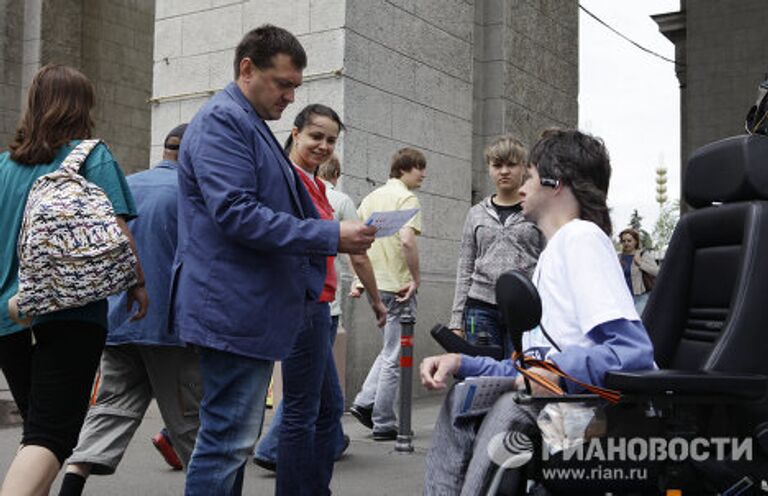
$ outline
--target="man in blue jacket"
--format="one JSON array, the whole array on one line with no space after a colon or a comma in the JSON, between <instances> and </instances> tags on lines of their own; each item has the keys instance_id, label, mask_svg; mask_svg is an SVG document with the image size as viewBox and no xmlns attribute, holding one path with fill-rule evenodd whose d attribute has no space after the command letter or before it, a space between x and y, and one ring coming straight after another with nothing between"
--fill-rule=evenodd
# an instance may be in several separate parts
<instances>
[{"instance_id":1,"label":"man in blue jacket","mask_svg":"<svg viewBox=\"0 0 768 496\"><path fill-rule=\"evenodd\" d=\"M193 118L184 136L179 163L179 241L174 268L173 293L176 327L185 341L198 345L204 393L200 409L200 428L187 475L186 495L228 495L241 493L244 465L254 445L262 422L265 397L274 361L286 357L303 322L306 305L319 297L325 277L326 258L339 252L364 253L371 244L376 230L358 221L321 221L311 200L265 121L278 119L294 98L294 91L301 83L307 56L297 39L285 30L267 24L247 33L235 50L235 81L213 97Z\"/></svg>"}]
</instances>

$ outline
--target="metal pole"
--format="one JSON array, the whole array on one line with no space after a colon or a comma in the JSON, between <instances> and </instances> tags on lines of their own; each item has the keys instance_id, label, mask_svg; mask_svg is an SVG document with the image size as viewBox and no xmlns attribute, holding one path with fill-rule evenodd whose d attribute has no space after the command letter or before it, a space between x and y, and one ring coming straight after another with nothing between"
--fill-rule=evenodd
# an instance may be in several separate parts
<instances>
[{"instance_id":1,"label":"metal pole","mask_svg":"<svg viewBox=\"0 0 768 496\"><path fill-rule=\"evenodd\" d=\"M399 425L398 434L395 446L395 451L409 453L414 451L412 444L413 433L411 427L412 391L413 359L413 331L415 320L413 316L409 314L405 314L400 317L401 330L400 385L400 394Z\"/></svg>"}]
</instances>

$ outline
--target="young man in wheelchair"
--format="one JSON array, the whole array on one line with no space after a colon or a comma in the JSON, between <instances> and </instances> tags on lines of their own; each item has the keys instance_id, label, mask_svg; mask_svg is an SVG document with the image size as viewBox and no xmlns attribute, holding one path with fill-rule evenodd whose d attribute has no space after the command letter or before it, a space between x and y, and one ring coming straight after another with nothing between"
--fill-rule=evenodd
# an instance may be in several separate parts
<instances>
[{"instance_id":1,"label":"young man in wheelchair","mask_svg":"<svg viewBox=\"0 0 768 496\"><path fill-rule=\"evenodd\" d=\"M532 277L542 299L541 326L523 337L523 350L535 350L537 357L554 363L564 372L581 382L601 387L608 371L648 370L654 367L652 343L635 310L610 238L612 228L606 201L611 171L607 150L601 140L574 130L551 130L545 132L531 151L525 181L521 189L524 216L537 224L548 241ZM509 431L520 432L532 440L540 437L536 421L540 406L517 403L516 392L504 394L485 416L456 417L453 390L447 396L436 425L426 462L425 495L474 495L488 487L494 467L489 445L494 437ZM446 389L448 377L501 376L519 375L511 359L497 361L490 358L451 354L425 358L420 367L422 384L429 389ZM541 367L528 370L557 384L560 378ZM512 470L510 486L522 486L523 475ZM548 394L547 390L532 382L533 394ZM569 383L564 385L569 393L583 392ZM522 377L518 377L518 388L522 387Z\"/></svg>"}]
</instances>

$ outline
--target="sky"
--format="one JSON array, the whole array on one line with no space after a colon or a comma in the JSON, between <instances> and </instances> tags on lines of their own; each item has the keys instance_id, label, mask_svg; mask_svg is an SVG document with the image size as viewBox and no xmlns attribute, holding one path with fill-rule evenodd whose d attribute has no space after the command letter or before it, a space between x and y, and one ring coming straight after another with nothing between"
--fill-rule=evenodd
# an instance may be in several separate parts
<instances>
[{"instance_id":1,"label":"sky","mask_svg":"<svg viewBox=\"0 0 768 496\"><path fill-rule=\"evenodd\" d=\"M656 200L656 170L662 163L668 170L668 202L679 198L680 142L679 87L673 64L655 57L639 49L606 28L580 10L579 29L580 42L579 67L579 128L604 139L611 156L613 171L608 201L616 233L627 226L633 210L637 209L643 218L642 227L650 233L660 211ZM679 10L679 0L580 0L583 6L611 26L639 44L674 60L674 45L659 32L658 25L648 16Z\"/></svg>"}]
</instances>

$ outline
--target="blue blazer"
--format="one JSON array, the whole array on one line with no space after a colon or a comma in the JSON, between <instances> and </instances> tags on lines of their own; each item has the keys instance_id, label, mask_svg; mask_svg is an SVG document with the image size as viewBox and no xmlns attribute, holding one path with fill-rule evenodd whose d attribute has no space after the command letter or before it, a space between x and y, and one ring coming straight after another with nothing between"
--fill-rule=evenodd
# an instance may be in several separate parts
<instances>
[{"instance_id":1,"label":"blue blazer","mask_svg":"<svg viewBox=\"0 0 768 496\"><path fill-rule=\"evenodd\" d=\"M234 83L215 95L193 118L184 135L179 158L179 234L171 289L174 314L173 328L179 331L183 340L197 345L261 359L278 360L287 355L303 322L306 304L320 295L325 277L325 257L337 254L339 235L339 222L320 220L311 199L273 134Z\"/></svg>"}]
</instances>

